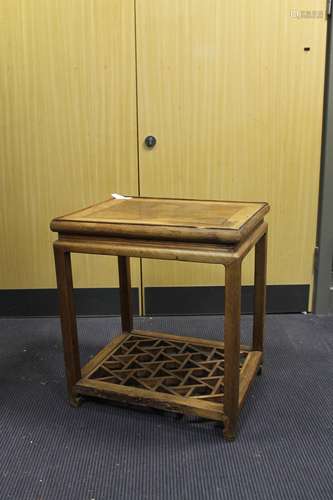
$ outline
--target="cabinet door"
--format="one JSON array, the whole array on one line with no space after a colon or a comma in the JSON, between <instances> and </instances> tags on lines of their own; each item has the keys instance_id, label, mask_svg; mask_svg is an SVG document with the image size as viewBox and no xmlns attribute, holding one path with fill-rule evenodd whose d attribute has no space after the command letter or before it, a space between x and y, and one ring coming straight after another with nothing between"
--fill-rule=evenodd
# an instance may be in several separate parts
<instances>
[{"instance_id":1,"label":"cabinet door","mask_svg":"<svg viewBox=\"0 0 333 500\"><path fill-rule=\"evenodd\" d=\"M303 0L301 12L296 12L292 0L271 1L267 0L205 0L137 0L137 35L140 186L141 195L208 199L268 201L271 205L268 270L268 282L274 285L311 284L316 228L320 161L326 34L326 0ZM150 261L143 261L143 283L145 287L164 286L223 285L223 266ZM249 258L244 268L243 284L252 284L253 259ZM158 142L152 149L144 146L144 137L154 135Z\"/></svg>"},{"instance_id":2,"label":"cabinet door","mask_svg":"<svg viewBox=\"0 0 333 500\"><path fill-rule=\"evenodd\" d=\"M108 198L112 192L125 192L137 194L138 179L137 152L134 5L132 0L2 0L0 4L1 29L0 34L0 160L1 168L0 201L1 234L0 257L0 288L45 288L56 286L52 250L53 236L48 228L51 218ZM76 255L73 259L75 284L82 287L118 286L115 258ZM139 286L139 265L133 265L133 284Z\"/></svg>"}]
</instances>

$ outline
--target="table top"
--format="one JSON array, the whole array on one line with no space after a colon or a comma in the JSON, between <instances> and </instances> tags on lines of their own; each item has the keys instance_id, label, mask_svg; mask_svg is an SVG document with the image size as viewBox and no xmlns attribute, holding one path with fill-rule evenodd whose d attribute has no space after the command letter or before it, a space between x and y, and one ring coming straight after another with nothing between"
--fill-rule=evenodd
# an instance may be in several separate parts
<instances>
[{"instance_id":1,"label":"table top","mask_svg":"<svg viewBox=\"0 0 333 500\"><path fill-rule=\"evenodd\" d=\"M110 199L89 207L55 219L51 223L51 230L61 233L101 235L142 238L146 239L153 238L183 241L199 241L233 243L241 241L262 221L269 208L268 203L170 199L158 198L144 198L134 197L123 199Z\"/></svg>"}]
</instances>

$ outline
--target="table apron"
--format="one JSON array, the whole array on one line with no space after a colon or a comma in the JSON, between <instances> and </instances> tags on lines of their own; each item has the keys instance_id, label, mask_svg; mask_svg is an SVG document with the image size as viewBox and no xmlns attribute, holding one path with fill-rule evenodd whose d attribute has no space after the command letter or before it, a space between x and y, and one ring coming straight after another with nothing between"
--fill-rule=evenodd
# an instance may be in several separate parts
<instances>
[{"instance_id":1,"label":"table apron","mask_svg":"<svg viewBox=\"0 0 333 500\"><path fill-rule=\"evenodd\" d=\"M172 260L205 263L228 265L236 260L243 259L252 248L267 231L267 223L262 222L244 242L236 246L229 247L214 245L187 244L181 245L171 242L126 240L114 239L102 239L64 235L54 242L54 246L61 248L65 251L73 253L98 254L104 255L137 257L153 259Z\"/></svg>"}]
</instances>

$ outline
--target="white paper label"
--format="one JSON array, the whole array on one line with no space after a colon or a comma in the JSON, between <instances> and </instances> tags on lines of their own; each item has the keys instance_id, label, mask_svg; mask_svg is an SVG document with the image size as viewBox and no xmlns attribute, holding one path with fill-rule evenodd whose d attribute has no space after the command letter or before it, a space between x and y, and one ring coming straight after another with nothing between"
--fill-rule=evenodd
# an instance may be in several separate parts
<instances>
[{"instance_id":1,"label":"white paper label","mask_svg":"<svg viewBox=\"0 0 333 500\"><path fill-rule=\"evenodd\" d=\"M131 199L131 197L127 197L117 193L112 193L112 198L120 200Z\"/></svg>"}]
</instances>

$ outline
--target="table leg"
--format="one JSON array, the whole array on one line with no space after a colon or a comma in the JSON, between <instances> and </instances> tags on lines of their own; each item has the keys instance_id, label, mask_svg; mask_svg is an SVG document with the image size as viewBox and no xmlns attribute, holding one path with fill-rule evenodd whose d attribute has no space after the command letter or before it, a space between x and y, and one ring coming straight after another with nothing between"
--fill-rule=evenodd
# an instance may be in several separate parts
<instances>
[{"instance_id":1,"label":"table leg","mask_svg":"<svg viewBox=\"0 0 333 500\"><path fill-rule=\"evenodd\" d=\"M265 233L257 243L255 249L255 280L254 303L253 337L253 350L259 351L263 351L263 343L264 327L266 303L266 274L267 252L267 233Z\"/></svg>"},{"instance_id":2,"label":"table leg","mask_svg":"<svg viewBox=\"0 0 333 500\"><path fill-rule=\"evenodd\" d=\"M131 296L131 286L130 265L130 261L129 257L123 256L118 256L119 285L120 291L120 302L121 314L122 332L131 332L133 328L132 299Z\"/></svg>"},{"instance_id":3,"label":"table leg","mask_svg":"<svg viewBox=\"0 0 333 500\"><path fill-rule=\"evenodd\" d=\"M239 370L240 348L240 324L241 302L241 261L238 260L225 267L225 308L224 331L224 353L225 357L224 366L224 413L225 417L224 426L224 437L229 440L234 440L236 433L236 428L239 411Z\"/></svg>"},{"instance_id":4,"label":"table leg","mask_svg":"<svg viewBox=\"0 0 333 500\"><path fill-rule=\"evenodd\" d=\"M72 275L71 260L70 253L54 244L54 252L57 280L59 295L61 324L64 350L64 355L69 401L74 406L78 406L80 399L74 393L73 388L76 383L81 377L80 360L77 331L75 306L74 304Z\"/></svg>"}]
</instances>

